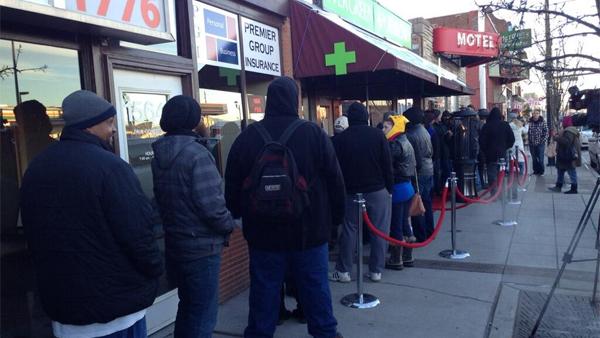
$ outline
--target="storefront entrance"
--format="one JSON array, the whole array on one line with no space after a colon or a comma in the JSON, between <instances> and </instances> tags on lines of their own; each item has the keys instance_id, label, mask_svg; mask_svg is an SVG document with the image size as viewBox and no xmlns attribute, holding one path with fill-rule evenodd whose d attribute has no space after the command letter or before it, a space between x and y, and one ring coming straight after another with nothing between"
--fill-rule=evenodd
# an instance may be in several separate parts
<instances>
[{"instance_id":1,"label":"storefront entrance","mask_svg":"<svg viewBox=\"0 0 600 338\"><path fill-rule=\"evenodd\" d=\"M157 74L127 70L115 69L113 74L115 95L115 106L117 110L118 148L120 157L131 164L141 183L143 190L151 201L154 211L154 230L161 251L164 256L164 233L161 220L158 214L158 209L154 199L151 163L153 156L152 143L163 134L159 124L163 106L171 97L182 94L182 80L180 76ZM147 325L149 334L157 331L174 321L177 311L178 298L176 289L169 288L165 274L160 279L159 293L153 305L147 310Z\"/></svg>"}]
</instances>

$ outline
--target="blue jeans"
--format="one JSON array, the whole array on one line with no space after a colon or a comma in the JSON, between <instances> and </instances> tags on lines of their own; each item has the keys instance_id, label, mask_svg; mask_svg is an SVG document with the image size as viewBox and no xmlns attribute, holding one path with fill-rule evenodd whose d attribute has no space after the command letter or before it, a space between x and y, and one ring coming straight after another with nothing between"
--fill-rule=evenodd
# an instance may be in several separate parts
<instances>
[{"instance_id":1,"label":"blue jeans","mask_svg":"<svg viewBox=\"0 0 600 338\"><path fill-rule=\"evenodd\" d=\"M147 338L147 334L146 317L144 317L128 328L105 336L99 337L97 338Z\"/></svg>"},{"instance_id":2,"label":"blue jeans","mask_svg":"<svg viewBox=\"0 0 600 338\"><path fill-rule=\"evenodd\" d=\"M544 161L545 143L544 143L533 146L534 145L530 146L530 150L532 159L533 170L533 174L544 174L545 170Z\"/></svg>"},{"instance_id":3,"label":"blue jeans","mask_svg":"<svg viewBox=\"0 0 600 338\"><path fill-rule=\"evenodd\" d=\"M567 172L570 178L571 182L571 184L578 184L576 168L566 169L558 169L557 167L557 183L563 184L564 182L564 178L565 172Z\"/></svg>"},{"instance_id":4,"label":"blue jeans","mask_svg":"<svg viewBox=\"0 0 600 338\"><path fill-rule=\"evenodd\" d=\"M337 331L337 321L333 314L332 301L328 278L328 248L326 243L318 247L296 252L267 252L249 249L250 267L250 288L248 324L243 336L247 338L264 337L273 337L276 327L280 305L281 289L286 270L290 268L292 276L296 284L299 300L308 322L308 333L312 336L319 338L329 338L334 337Z\"/></svg>"},{"instance_id":5,"label":"blue jeans","mask_svg":"<svg viewBox=\"0 0 600 338\"><path fill-rule=\"evenodd\" d=\"M178 288L179 301L175 324L174 338L197 337L211 337L217 320L218 306L218 287L221 259L221 253L189 261L180 261L167 257L166 264L167 278L170 286Z\"/></svg>"},{"instance_id":6,"label":"blue jeans","mask_svg":"<svg viewBox=\"0 0 600 338\"><path fill-rule=\"evenodd\" d=\"M413 235L412 230L409 223L409 213L412 197L407 200L402 202L392 202L392 213L390 233L390 237L395 238L393 239L403 240L403 237L410 237Z\"/></svg>"},{"instance_id":7,"label":"blue jeans","mask_svg":"<svg viewBox=\"0 0 600 338\"><path fill-rule=\"evenodd\" d=\"M432 204L432 198L433 176L424 176L422 175L418 177L418 186L422 199L423 204L425 208L425 215L423 216L412 217L411 220L414 235L417 239L417 242L423 242L429 238L434 232L434 226ZM417 192L416 186L413 181L413 184Z\"/></svg>"}]
</instances>

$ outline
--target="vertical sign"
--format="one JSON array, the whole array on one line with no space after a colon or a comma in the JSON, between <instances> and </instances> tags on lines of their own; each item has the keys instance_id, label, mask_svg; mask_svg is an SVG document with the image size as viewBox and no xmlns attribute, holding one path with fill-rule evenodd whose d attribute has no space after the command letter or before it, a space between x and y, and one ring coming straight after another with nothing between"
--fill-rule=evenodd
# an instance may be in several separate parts
<instances>
[{"instance_id":1,"label":"vertical sign","mask_svg":"<svg viewBox=\"0 0 600 338\"><path fill-rule=\"evenodd\" d=\"M279 42L279 33L278 29L244 17L241 18L245 70L250 71L277 76L281 76L281 64Z\"/></svg>"},{"instance_id":2,"label":"vertical sign","mask_svg":"<svg viewBox=\"0 0 600 338\"><path fill-rule=\"evenodd\" d=\"M194 26L197 50L197 60L198 64L207 64L215 66L236 69L241 69L239 54L238 23L237 15L219 9L194 0Z\"/></svg>"}]
</instances>

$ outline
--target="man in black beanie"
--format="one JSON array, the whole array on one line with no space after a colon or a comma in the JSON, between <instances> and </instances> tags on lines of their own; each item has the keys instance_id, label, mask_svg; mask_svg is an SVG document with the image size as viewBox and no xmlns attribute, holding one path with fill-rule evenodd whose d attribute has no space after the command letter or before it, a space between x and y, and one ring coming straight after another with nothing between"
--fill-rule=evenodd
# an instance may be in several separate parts
<instances>
[{"instance_id":1,"label":"man in black beanie","mask_svg":"<svg viewBox=\"0 0 600 338\"><path fill-rule=\"evenodd\" d=\"M113 153L111 145L114 132L115 109L108 101L89 91L79 90L66 97L62 104L65 126L57 143L47 148L34 158L23 177L21 211L23 224L27 236L28 248L35 266L42 307L52 322L55 337L99 337L113 334L120 337L147 337L145 310L154 303L158 287L158 279L163 273L162 258L154 236L152 208L131 166Z\"/></svg>"},{"instance_id":2,"label":"man in black beanie","mask_svg":"<svg viewBox=\"0 0 600 338\"><path fill-rule=\"evenodd\" d=\"M296 82L288 77L281 77L271 82L268 88L264 120L248 126L236 139L229 154L225 176L227 206L236 218L242 217L244 237L248 243L250 263L250 290L248 324L244 333L244 337L272 337L276 329L281 299L281 289L286 271L291 270L296 289L308 325L308 333L315 337L342 337L337 331L337 321L333 314L330 287L327 279L328 263L328 244L332 226L341 223L344 213L344 183L331 141L318 125L298 119L298 88ZM292 154L298 172L305 180L309 188L307 192L309 207L303 209L298 218L274 221L270 215L257 215L247 206L251 200L245 192L251 184L253 167L258 166L256 159L266 143L264 139L268 136L273 140L280 140L283 134L290 135L284 147ZM289 133L289 126L296 126L295 132Z\"/></svg>"},{"instance_id":3,"label":"man in black beanie","mask_svg":"<svg viewBox=\"0 0 600 338\"><path fill-rule=\"evenodd\" d=\"M412 107L407 110L403 114L410 122L407 127L407 134L412 136L415 142L412 147L418 150L421 156L421 161L417 165L417 178L413 183L416 192L420 193L426 211L424 216L418 216L410 218L414 234L418 242L424 242L433 234L434 228L432 204L433 192L433 148L430 136L426 129L422 125L424 114L422 110L418 107Z\"/></svg>"},{"instance_id":4,"label":"man in black beanie","mask_svg":"<svg viewBox=\"0 0 600 338\"><path fill-rule=\"evenodd\" d=\"M357 193L362 193L366 201L367 211L374 225L385 234L389 234L391 218L391 195L393 187L393 173L391 155L385 134L379 130L368 125L368 114L364 105L358 101L349 106L348 113L349 127L333 141L337 156L343 173L346 186L346 212L342 227L342 233L340 239L340 250L334 273L330 273L329 280L347 283L351 281L350 274L352 270L354 253L356 249L357 223L357 205L354 201ZM371 250L368 277L375 282L379 282L384 269L388 242L371 233Z\"/></svg>"},{"instance_id":5,"label":"man in black beanie","mask_svg":"<svg viewBox=\"0 0 600 338\"><path fill-rule=\"evenodd\" d=\"M199 124L201 119L201 109L198 103L191 97L180 95L170 99L163 108L160 126L167 134L153 143L154 157L152 161L152 170L155 195L165 231L166 259L167 277L171 288L178 288L179 302L174 331L174 337L210 337L216 324L218 307L218 287L222 249L235 225L232 217L226 207L222 189L222 180L215 164L215 160L206 147L206 140L193 131Z\"/></svg>"}]
</instances>

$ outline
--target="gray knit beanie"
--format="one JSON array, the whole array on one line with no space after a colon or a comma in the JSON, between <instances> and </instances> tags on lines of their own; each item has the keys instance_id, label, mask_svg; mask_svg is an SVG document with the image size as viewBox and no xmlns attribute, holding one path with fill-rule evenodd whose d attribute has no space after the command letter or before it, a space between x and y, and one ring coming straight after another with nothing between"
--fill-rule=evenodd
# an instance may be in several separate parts
<instances>
[{"instance_id":1,"label":"gray knit beanie","mask_svg":"<svg viewBox=\"0 0 600 338\"><path fill-rule=\"evenodd\" d=\"M79 90L72 93L65 98L62 103L63 115L66 127L72 127L80 129L91 127L115 115L116 111L112 104L96 94L92 92L84 90Z\"/></svg>"}]
</instances>

